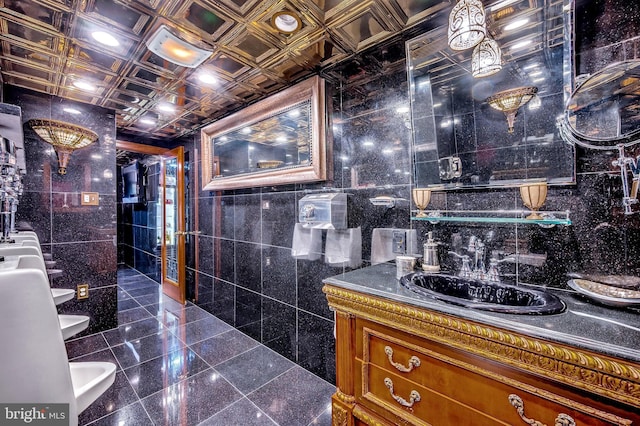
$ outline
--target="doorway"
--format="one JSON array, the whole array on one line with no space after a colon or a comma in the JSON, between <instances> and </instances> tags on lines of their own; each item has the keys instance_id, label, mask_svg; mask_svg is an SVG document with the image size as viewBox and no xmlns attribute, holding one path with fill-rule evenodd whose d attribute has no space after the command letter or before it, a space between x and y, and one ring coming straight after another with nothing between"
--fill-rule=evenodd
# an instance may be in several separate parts
<instances>
[{"instance_id":1,"label":"doorway","mask_svg":"<svg viewBox=\"0 0 640 426\"><path fill-rule=\"evenodd\" d=\"M183 305L186 299L185 254L185 173L184 148L180 147L171 150L147 145L118 141L116 145L118 152L131 153L137 160L144 162L152 157L155 162L154 175L145 180L144 185L147 198L135 205L132 210L121 209L131 214L134 222L143 218L144 226L133 225L130 231L131 235L124 235L123 251L129 251L121 256L131 261L134 268L158 281L162 287L162 292ZM153 250L145 246L153 244Z\"/></svg>"}]
</instances>

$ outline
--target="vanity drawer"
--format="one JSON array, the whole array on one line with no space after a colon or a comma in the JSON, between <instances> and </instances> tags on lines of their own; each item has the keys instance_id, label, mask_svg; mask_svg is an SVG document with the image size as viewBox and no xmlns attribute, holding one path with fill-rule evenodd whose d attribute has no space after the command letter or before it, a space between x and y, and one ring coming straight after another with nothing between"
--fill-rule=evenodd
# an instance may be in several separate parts
<instances>
[{"instance_id":1,"label":"vanity drawer","mask_svg":"<svg viewBox=\"0 0 640 426\"><path fill-rule=\"evenodd\" d=\"M430 425L463 425L486 426L505 425L509 424L472 408L431 389L419 385L400 376L380 368L372 364L362 364L362 393L357 398L359 403L395 424L407 424L423 426Z\"/></svg>"},{"instance_id":2,"label":"vanity drawer","mask_svg":"<svg viewBox=\"0 0 640 426\"><path fill-rule=\"evenodd\" d=\"M525 417L549 425L557 424L559 419L568 419L566 425L588 425L633 424L630 421L571 399L570 395L562 396L516 379L518 373L511 367L482 361L467 354L453 352L431 342L371 324L362 324L358 329L362 345L361 397L371 407L375 404L393 407L395 415L404 412L433 424L457 424L457 414L463 413L464 424L525 424ZM385 383L386 378L391 380L395 394L409 402L411 391L415 389L420 395L420 400L408 409L394 399ZM430 411L437 414L435 418L429 416ZM423 424L416 420L414 424Z\"/></svg>"}]
</instances>

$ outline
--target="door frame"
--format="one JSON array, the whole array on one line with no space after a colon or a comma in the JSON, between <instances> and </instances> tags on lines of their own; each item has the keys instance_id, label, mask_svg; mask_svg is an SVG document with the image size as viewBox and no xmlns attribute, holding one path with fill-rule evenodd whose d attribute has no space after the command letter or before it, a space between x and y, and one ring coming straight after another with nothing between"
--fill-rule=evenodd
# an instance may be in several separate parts
<instances>
[{"instance_id":1,"label":"door frame","mask_svg":"<svg viewBox=\"0 0 640 426\"><path fill-rule=\"evenodd\" d=\"M166 238L162 237L162 248L161 252L162 262L162 289L163 293L182 304L185 304L186 296L186 239L185 196L184 173L184 147L180 146L179 147L166 151L161 155L163 159L161 164L162 200L163 205L162 212L163 235L166 228L166 189L165 185L166 159L171 158L177 158L176 187L176 228L174 232L177 253L177 282L167 277L167 255Z\"/></svg>"},{"instance_id":2,"label":"door frame","mask_svg":"<svg viewBox=\"0 0 640 426\"><path fill-rule=\"evenodd\" d=\"M184 165L184 147L170 149L149 145L117 140L116 143L116 149L142 154L163 156L172 155L172 152L178 150L178 168L179 170L177 178L178 194L178 233L178 281L177 285L167 283L165 277L166 265L165 254L166 250L165 245L165 239L161 238L162 243L161 260L161 283L163 293L183 304L185 303L186 295L186 282L185 235L185 228L186 224L185 211ZM162 202L162 224L164 229L165 204L164 193L164 174L165 168L163 159L161 166L162 198L159 202Z\"/></svg>"}]
</instances>

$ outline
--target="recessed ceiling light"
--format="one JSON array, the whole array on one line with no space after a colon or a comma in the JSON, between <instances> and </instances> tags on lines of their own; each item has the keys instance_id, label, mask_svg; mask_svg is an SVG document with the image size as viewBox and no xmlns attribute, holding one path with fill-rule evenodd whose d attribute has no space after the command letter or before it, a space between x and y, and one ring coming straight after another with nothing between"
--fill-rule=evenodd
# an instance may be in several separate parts
<instances>
[{"instance_id":1,"label":"recessed ceiling light","mask_svg":"<svg viewBox=\"0 0 640 426\"><path fill-rule=\"evenodd\" d=\"M302 24L301 20L295 12L284 10L286 11L281 11L274 14L271 19L272 26L282 33L290 34L296 32L301 28Z\"/></svg>"},{"instance_id":2,"label":"recessed ceiling light","mask_svg":"<svg viewBox=\"0 0 640 426\"><path fill-rule=\"evenodd\" d=\"M532 43L532 40L525 40L515 44L510 47L510 50L516 50L527 46Z\"/></svg>"},{"instance_id":3,"label":"recessed ceiling light","mask_svg":"<svg viewBox=\"0 0 640 426\"><path fill-rule=\"evenodd\" d=\"M76 115L79 114L81 114L81 111L77 109L69 107L64 107L63 110L65 112Z\"/></svg>"},{"instance_id":4,"label":"recessed ceiling light","mask_svg":"<svg viewBox=\"0 0 640 426\"><path fill-rule=\"evenodd\" d=\"M504 30L507 31L513 30L521 27L525 25L529 22L529 19L525 18L523 19L516 20L508 24L504 27Z\"/></svg>"},{"instance_id":5,"label":"recessed ceiling light","mask_svg":"<svg viewBox=\"0 0 640 426\"><path fill-rule=\"evenodd\" d=\"M176 109L174 105L169 103L160 103L159 105L158 103L158 108L160 111L167 112L175 112Z\"/></svg>"},{"instance_id":6,"label":"recessed ceiling light","mask_svg":"<svg viewBox=\"0 0 640 426\"><path fill-rule=\"evenodd\" d=\"M76 88L82 89L80 90L90 91L92 92L96 90L96 87L92 84L84 80L77 80L72 83Z\"/></svg>"},{"instance_id":7,"label":"recessed ceiling light","mask_svg":"<svg viewBox=\"0 0 640 426\"><path fill-rule=\"evenodd\" d=\"M172 33L167 26L161 25L151 37L145 43L150 50L157 55L173 63L184 67L195 68L202 64L212 53L211 51L197 47L190 43L181 39Z\"/></svg>"},{"instance_id":8,"label":"recessed ceiling light","mask_svg":"<svg viewBox=\"0 0 640 426\"><path fill-rule=\"evenodd\" d=\"M216 84L217 83L217 79L214 75L210 73L203 72L198 74L198 80L202 83L210 85Z\"/></svg>"},{"instance_id":9,"label":"recessed ceiling light","mask_svg":"<svg viewBox=\"0 0 640 426\"><path fill-rule=\"evenodd\" d=\"M114 47L119 46L120 44L118 40L110 34L106 32L102 31L96 31L92 33L92 37L98 42L107 46Z\"/></svg>"}]
</instances>

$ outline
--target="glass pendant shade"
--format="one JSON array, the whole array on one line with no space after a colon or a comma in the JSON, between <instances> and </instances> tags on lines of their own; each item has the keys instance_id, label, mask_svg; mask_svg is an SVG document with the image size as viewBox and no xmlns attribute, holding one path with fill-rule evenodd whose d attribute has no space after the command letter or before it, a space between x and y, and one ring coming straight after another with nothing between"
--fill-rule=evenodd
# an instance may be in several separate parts
<instances>
[{"instance_id":1,"label":"glass pendant shade","mask_svg":"<svg viewBox=\"0 0 640 426\"><path fill-rule=\"evenodd\" d=\"M520 87L499 92L486 99L486 102L493 108L502 112L506 115L508 123L508 129L509 133L513 133L515 119L518 109L526 104L536 95L538 88L531 86L526 87Z\"/></svg>"},{"instance_id":2,"label":"glass pendant shade","mask_svg":"<svg viewBox=\"0 0 640 426\"><path fill-rule=\"evenodd\" d=\"M96 141L99 137L95 132L80 126L56 120L40 119L31 119L28 123L31 128L46 142L53 146L57 154L59 166L58 173L63 175L66 174L66 170L69 159L74 150L85 147Z\"/></svg>"},{"instance_id":3,"label":"glass pendant shade","mask_svg":"<svg viewBox=\"0 0 640 426\"><path fill-rule=\"evenodd\" d=\"M502 53L500 48L495 40L486 37L473 49L472 60L472 73L473 77L478 78L489 76L496 73L502 69Z\"/></svg>"},{"instance_id":4,"label":"glass pendant shade","mask_svg":"<svg viewBox=\"0 0 640 426\"><path fill-rule=\"evenodd\" d=\"M449 16L448 33L448 43L450 48L454 50L465 50L474 47L483 40L486 34L485 13L481 0L460 0L453 8Z\"/></svg>"}]
</instances>

